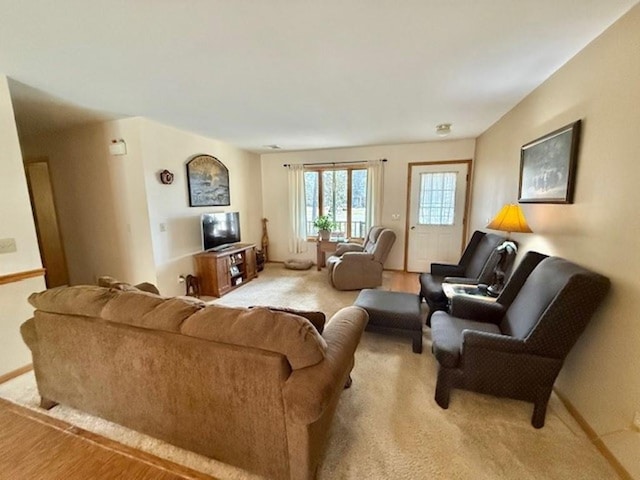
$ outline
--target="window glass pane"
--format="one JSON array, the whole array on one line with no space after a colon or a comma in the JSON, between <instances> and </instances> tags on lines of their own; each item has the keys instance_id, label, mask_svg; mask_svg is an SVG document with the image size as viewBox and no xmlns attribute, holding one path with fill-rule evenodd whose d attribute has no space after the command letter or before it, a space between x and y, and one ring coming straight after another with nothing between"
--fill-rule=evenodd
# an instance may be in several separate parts
<instances>
[{"instance_id":1,"label":"window glass pane","mask_svg":"<svg viewBox=\"0 0 640 480\"><path fill-rule=\"evenodd\" d=\"M351 175L351 223L350 238L363 238L365 234L364 229L366 217L367 189L367 169L353 170Z\"/></svg>"},{"instance_id":2,"label":"window glass pane","mask_svg":"<svg viewBox=\"0 0 640 480\"><path fill-rule=\"evenodd\" d=\"M423 173L420 177L420 201L418 215L418 223L424 225L453 225L454 221L455 207L455 195L457 176L456 172L443 172L441 173Z\"/></svg>"},{"instance_id":3,"label":"window glass pane","mask_svg":"<svg viewBox=\"0 0 640 480\"><path fill-rule=\"evenodd\" d=\"M318 172L312 171L304 172L305 186L306 209L307 227L307 236L317 236L317 230L313 225L314 221L319 215L319 176Z\"/></svg>"},{"instance_id":4,"label":"window glass pane","mask_svg":"<svg viewBox=\"0 0 640 480\"><path fill-rule=\"evenodd\" d=\"M323 214L331 217L336 223L335 231L346 232L347 210L347 170L327 170L322 172L323 192Z\"/></svg>"},{"instance_id":5,"label":"window glass pane","mask_svg":"<svg viewBox=\"0 0 640 480\"><path fill-rule=\"evenodd\" d=\"M366 217L367 189L367 170L362 168L352 169L343 169L311 170L305 172L305 188L307 223L307 236L317 236L318 232L313 225L314 220L320 215L329 215L336 224L334 232L343 234L351 238L363 238L366 233L363 228ZM351 197L348 188L349 178L351 182ZM352 220L348 226L349 218ZM322 198L319 197L322 191ZM322 211L319 210L322 204Z\"/></svg>"}]
</instances>

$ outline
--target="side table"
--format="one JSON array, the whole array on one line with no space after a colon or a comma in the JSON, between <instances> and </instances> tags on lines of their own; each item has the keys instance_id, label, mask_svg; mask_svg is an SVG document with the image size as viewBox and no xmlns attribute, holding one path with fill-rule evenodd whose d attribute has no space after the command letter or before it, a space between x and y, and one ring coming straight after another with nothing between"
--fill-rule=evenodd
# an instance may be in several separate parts
<instances>
[{"instance_id":1,"label":"side table","mask_svg":"<svg viewBox=\"0 0 640 480\"><path fill-rule=\"evenodd\" d=\"M485 293L481 292L477 285L449 283L442 282L442 288L445 295L450 301L455 296L459 295L473 298L488 302L496 302L496 297L489 296Z\"/></svg>"},{"instance_id":2,"label":"side table","mask_svg":"<svg viewBox=\"0 0 640 480\"><path fill-rule=\"evenodd\" d=\"M339 242L340 241L324 240L316 239L317 259L317 270L319 271L326 266L326 252L334 252L336 249Z\"/></svg>"}]
</instances>

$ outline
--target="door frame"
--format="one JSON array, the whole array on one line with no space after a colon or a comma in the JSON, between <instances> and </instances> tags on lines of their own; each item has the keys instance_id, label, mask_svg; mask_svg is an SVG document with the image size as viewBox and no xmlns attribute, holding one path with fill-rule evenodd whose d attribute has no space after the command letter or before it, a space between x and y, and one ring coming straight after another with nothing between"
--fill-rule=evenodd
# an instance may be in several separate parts
<instances>
[{"instance_id":1,"label":"door frame","mask_svg":"<svg viewBox=\"0 0 640 480\"><path fill-rule=\"evenodd\" d=\"M405 222L404 257L404 263L403 268L404 272L408 272L408 251L410 223L411 193L411 187L413 176L413 169L416 167L438 165L445 165L462 164L467 166L467 176L466 183L465 202L463 214L461 248L461 254L466 245L464 240L467 238L469 214L470 210L470 198L473 160L469 159L464 160L450 160L419 162L408 162L407 187Z\"/></svg>"}]
</instances>

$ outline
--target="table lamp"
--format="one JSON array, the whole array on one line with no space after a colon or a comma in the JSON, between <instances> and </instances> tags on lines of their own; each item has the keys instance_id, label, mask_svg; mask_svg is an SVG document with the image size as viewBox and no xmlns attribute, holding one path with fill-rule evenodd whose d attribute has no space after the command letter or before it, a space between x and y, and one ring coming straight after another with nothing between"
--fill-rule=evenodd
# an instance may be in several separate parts
<instances>
[{"instance_id":1,"label":"table lamp","mask_svg":"<svg viewBox=\"0 0 640 480\"><path fill-rule=\"evenodd\" d=\"M510 238L511 232L522 233L533 233L528 225L520 206L516 204L505 204L495 217L486 227L493 230L503 231L507 232L507 240L500 245L497 249L501 256L496 266L495 270L493 283L487 289L487 293L492 296L498 296L504 286L505 272L508 272L515 257L517 250L517 245Z\"/></svg>"}]
</instances>

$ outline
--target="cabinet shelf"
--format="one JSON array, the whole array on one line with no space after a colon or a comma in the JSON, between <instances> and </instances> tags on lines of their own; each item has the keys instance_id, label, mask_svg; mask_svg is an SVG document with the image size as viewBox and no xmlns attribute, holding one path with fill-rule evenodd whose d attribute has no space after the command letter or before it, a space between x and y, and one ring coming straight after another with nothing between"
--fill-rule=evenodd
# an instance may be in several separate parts
<instances>
[{"instance_id":1,"label":"cabinet shelf","mask_svg":"<svg viewBox=\"0 0 640 480\"><path fill-rule=\"evenodd\" d=\"M237 244L232 248L219 252L208 251L194 255L197 275L200 280L201 295L220 297L230 291L243 285L257 276L256 259L256 249L254 244Z\"/></svg>"}]
</instances>

